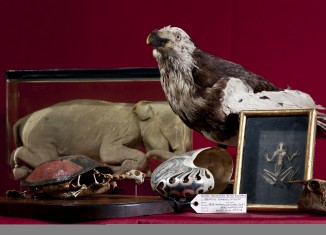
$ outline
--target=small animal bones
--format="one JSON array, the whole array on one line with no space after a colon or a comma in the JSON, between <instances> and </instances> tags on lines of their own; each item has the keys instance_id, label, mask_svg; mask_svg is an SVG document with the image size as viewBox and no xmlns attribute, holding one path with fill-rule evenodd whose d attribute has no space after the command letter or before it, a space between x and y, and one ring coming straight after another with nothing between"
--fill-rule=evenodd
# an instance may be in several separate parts
<instances>
[{"instance_id":1,"label":"small animal bones","mask_svg":"<svg viewBox=\"0 0 326 235\"><path fill-rule=\"evenodd\" d=\"M289 166L287 169L283 170L284 166L284 162L286 159L291 163L294 158L300 156L300 152L298 150L291 155L290 156L287 152L288 148L286 144L282 142L280 142L277 147L277 149L276 149L271 157L267 154L264 155L264 157L267 161L268 162L275 162L275 170L276 171L272 172L264 168L261 174L267 183L274 185L277 183L282 183L290 181L295 179L298 169L297 167L296 170L293 166Z\"/></svg>"}]
</instances>

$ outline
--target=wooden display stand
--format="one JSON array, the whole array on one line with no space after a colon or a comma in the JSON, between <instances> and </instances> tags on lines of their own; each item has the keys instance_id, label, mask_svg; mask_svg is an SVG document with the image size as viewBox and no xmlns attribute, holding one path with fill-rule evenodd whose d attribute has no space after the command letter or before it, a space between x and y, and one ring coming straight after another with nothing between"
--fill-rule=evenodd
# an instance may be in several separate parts
<instances>
[{"instance_id":1,"label":"wooden display stand","mask_svg":"<svg viewBox=\"0 0 326 235\"><path fill-rule=\"evenodd\" d=\"M4 197L0 197L0 216L36 218L62 220L80 220L112 218L119 218L136 216L171 213L175 211L174 206L174 202L170 200L165 200L157 196L138 196L116 195L98 195L90 197L70 200L50 199L33 199L29 198L23 199L16 199Z\"/></svg>"}]
</instances>

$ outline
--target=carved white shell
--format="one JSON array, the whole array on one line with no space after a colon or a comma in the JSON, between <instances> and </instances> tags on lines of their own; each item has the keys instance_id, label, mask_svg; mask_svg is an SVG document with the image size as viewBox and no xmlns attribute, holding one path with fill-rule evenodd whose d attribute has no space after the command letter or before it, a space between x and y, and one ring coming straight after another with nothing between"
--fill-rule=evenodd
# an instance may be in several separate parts
<instances>
[{"instance_id":1,"label":"carved white shell","mask_svg":"<svg viewBox=\"0 0 326 235\"><path fill-rule=\"evenodd\" d=\"M192 198L198 194L210 191L213 193L220 193L225 189L232 175L233 167L233 162L231 156L223 149L215 147L208 148L204 148L184 153L171 158L165 161L154 170L151 176L151 188L162 196L173 198L178 200L188 198Z\"/></svg>"}]
</instances>

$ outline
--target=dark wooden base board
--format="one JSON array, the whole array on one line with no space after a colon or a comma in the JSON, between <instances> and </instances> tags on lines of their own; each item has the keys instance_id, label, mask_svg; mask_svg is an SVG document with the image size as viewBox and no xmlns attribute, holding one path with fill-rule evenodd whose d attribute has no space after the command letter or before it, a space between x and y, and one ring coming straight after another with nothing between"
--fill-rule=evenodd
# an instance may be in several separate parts
<instances>
[{"instance_id":1,"label":"dark wooden base board","mask_svg":"<svg viewBox=\"0 0 326 235\"><path fill-rule=\"evenodd\" d=\"M119 218L135 216L140 216L158 214L171 213L175 212L174 202L170 200L165 200L158 196L139 196L117 195L96 195L91 197L76 199L70 200L72 199L39 199L25 198L27 199L17 198L0 197L0 215L14 217L23 217L44 219L67 220L85 220L94 219L115 218Z\"/></svg>"}]
</instances>

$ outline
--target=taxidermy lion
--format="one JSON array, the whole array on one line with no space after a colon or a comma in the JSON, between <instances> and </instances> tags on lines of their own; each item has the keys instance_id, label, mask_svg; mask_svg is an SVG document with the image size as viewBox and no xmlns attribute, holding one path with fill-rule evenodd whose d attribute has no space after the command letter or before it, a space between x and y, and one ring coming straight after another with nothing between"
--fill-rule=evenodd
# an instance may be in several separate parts
<instances>
[{"instance_id":1,"label":"taxidermy lion","mask_svg":"<svg viewBox=\"0 0 326 235\"><path fill-rule=\"evenodd\" d=\"M16 148L10 156L10 164L15 179L24 179L35 167L44 162L65 156L78 154L87 156L107 165L112 169L113 173L120 174L133 169L146 169L147 163L147 157L154 155L167 159L175 153L185 152L191 148L191 131L173 112L167 102L161 102L141 101L135 104L110 102L98 100L73 100L60 103L42 109L22 118L15 123L13 130L15 138ZM138 149L142 143L145 148L147 154Z\"/></svg>"}]
</instances>

